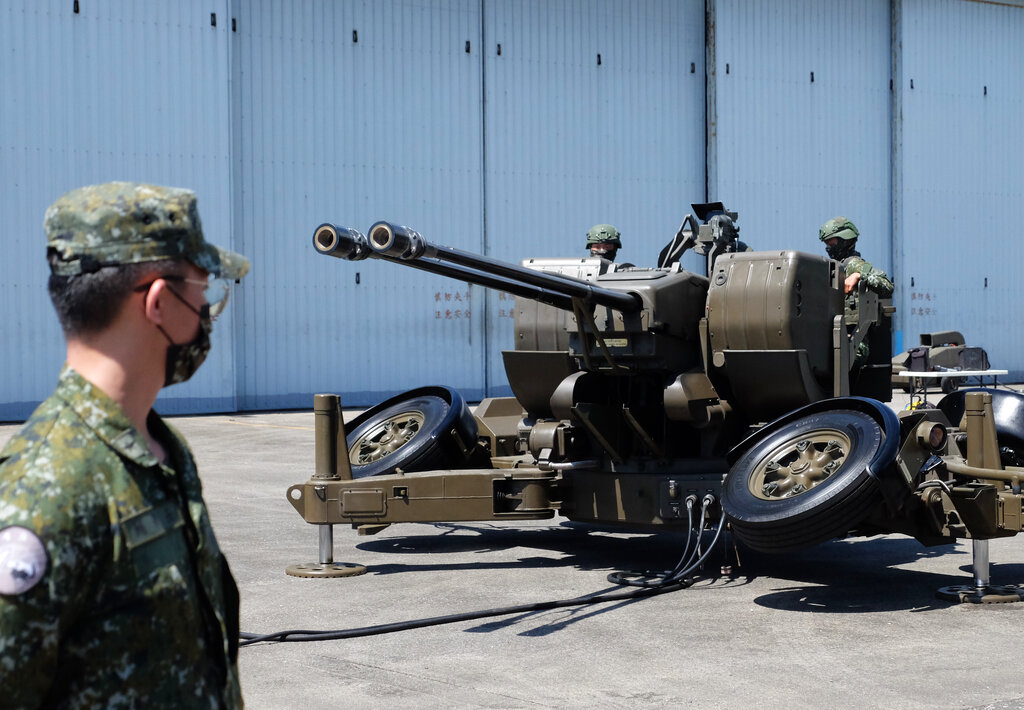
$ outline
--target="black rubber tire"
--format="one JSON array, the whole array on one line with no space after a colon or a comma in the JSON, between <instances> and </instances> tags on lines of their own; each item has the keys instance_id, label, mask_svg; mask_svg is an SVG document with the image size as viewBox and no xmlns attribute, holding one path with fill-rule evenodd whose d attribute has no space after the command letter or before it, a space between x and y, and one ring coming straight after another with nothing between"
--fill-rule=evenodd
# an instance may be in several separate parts
<instances>
[{"instance_id":1,"label":"black rubber tire","mask_svg":"<svg viewBox=\"0 0 1024 710\"><path fill-rule=\"evenodd\" d=\"M958 390L961 382L964 378L949 377L949 378L942 378L940 389L943 394L947 395Z\"/></svg>"},{"instance_id":2,"label":"black rubber tire","mask_svg":"<svg viewBox=\"0 0 1024 710\"><path fill-rule=\"evenodd\" d=\"M958 426L964 414L966 395L972 392L986 392L991 394L995 427L999 445L1008 447L1014 450L1018 456L1024 457L1024 394L1009 390L989 388L970 388L957 391L941 399L938 403L938 408L946 415L952 426Z\"/></svg>"},{"instance_id":3,"label":"black rubber tire","mask_svg":"<svg viewBox=\"0 0 1024 710\"><path fill-rule=\"evenodd\" d=\"M886 439L882 427L872 416L855 410L837 409L808 415L782 425L767 433L736 461L724 481L721 504L737 537L754 550L778 553L806 548L845 534L864 519L882 499L877 481L868 471L868 467ZM815 467L824 454L834 450L843 452L838 468L803 490L786 497L769 492L769 487L791 482L799 476L781 477L769 468L769 463L792 462L778 469L791 474L813 457ZM815 438L820 439L806 448L813 449L808 455L799 453L798 442L809 442ZM829 449L831 436L839 445L838 449ZM829 454L829 462L838 461L837 454ZM758 495L753 489L761 484L762 495Z\"/></svg>"},{"instance_id":4,"label":"black rubber tire","mask_svg":"<svg viewBox=\"0 0 1024 710\"><path fill-rule=\"evenodd\" d=\"M362 413L346 425L346 438L353 478L391 474L400 469L404 472L454 468L464 465L476 443L478 429L475 420L461 395L448 387L426 387L410 391L389 399Z\"/></svg>"}]
</instances>

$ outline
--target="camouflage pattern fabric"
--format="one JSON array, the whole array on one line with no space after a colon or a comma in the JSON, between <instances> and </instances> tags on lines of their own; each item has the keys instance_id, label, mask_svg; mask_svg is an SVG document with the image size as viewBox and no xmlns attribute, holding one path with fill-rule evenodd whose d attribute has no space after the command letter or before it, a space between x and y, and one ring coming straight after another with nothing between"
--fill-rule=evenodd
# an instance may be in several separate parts
<instances>
[{"instance_id":1,"label":"camouflage pattern fabric","mask_svg":"<svg viewBox=\"0 0 1024 710\"><path fill-rule=\"evenodd\" d=\"M167 464L161 464L150 451L143 436L116 403L72 369L64 367L56 389L0 453L0 530L33 531L43 543L48 563L40 581L23 592L0 597L0 706L18 708L237 708L242 706L237 670L238 608L237 588L213 534L192 455L182 437L151 410L147 426L167 451Z\"/></svg>"},{"instance_id":2,"label":"camouflage pattern fabric","mask_svg":"<svg viewBox=\"0 0 1024 710\"><path fill-rule=\"evenodd\" d=\"M863 259L858 252L854 252L842 262L848 276L854 273L861 273L861 279L867 287L874 291L882 298L888 298L892 296L894 289L893 283L883 271L872 266L870 262Z\"/></svg>"},{"instance_id":3,"label":"camouflage pattern fabric","mask_svg":"<svg viewBox=\"0 0 1024 710\"><path fill-rule=\"evenodd\" d=\"M93 272L105 266L183 258L216 277L240 280L249 270L249 261L239 254L221 249L205 241L198 213L195 193L185 189L124 182L112 182L72 190L61 197L47 209L44 220L48 249L60 258L51 268L57 274L67 276Z\"/></svg>"}]
</instances>

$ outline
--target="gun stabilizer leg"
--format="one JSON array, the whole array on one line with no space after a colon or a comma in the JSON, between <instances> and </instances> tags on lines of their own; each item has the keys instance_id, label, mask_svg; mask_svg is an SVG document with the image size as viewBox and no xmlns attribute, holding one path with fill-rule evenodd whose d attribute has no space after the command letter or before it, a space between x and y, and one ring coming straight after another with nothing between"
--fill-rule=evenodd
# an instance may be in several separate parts
<instances>
[{"instance_id":1,"label":"gun stabilizer leg","mask_svg":"<svg viewBox=\"0 0 1024 710\"><path fill-rule=\"evenodd\" d=\"M989 539L1016 533L1021 527L1020 481L1024 474L1020 469L1004 470L1000 458L993 414L991 393L969 393L965 400L964 427L967 433L967 466L958 466L947 461L947 468L954 474L969 475L977 478L976 482L957 485L951 489L953 504L972 536L973 567L973 583L969 585L954 585L941 588L937 591L938 598L957 603L1008 603L1024 601L1024 587L1017 585L992 585L989 573Z\"/></svg>"},{"instance_id":2,"label":"gun stabilizer leg","mask_svg":"<svg viewBox=\"0 0 1024 710\"><path fill-rule=\"evenodd\" d=\"M339 397L333 394L317 394L314 398L316 469L311 481L315 494L318 487L323 491L328 481L350 480L352 476L346 444ZM301 563L288 566L285 571L289 576L304 577L345 577L366 574L366 567L356 564L335 562L333 556L333 524L328 522L318 523L319 537L319 554L317 562Z\"/></svg>"},{"instance_id":3,"label":"gun stabilizer leg","mask_svg":"<svg viewBox=\"0 0 1024 710\"><path fill-rule=\"evenodd\" d=\"M1017 585L991 585L989 574L989 539L980 540L976 539L973 542L973 585L953 585L940 588L937 592L937 598L956 603L973 603L977 604L1008 603L1024 601L1024 587Z\"/></svg>"}]
</instances>

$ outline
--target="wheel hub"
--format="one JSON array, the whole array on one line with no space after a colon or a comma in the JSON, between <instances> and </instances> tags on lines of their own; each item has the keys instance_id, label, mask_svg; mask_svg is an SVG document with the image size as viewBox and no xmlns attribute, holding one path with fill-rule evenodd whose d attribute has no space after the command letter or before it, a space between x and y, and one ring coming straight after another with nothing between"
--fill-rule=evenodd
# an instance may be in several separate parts
<instances>
[{"instance_id":1,"label":"wheel hub","mask_svg":"<svg viewBox=\"0 0 1024 710\"><path fill-rule=\"evenodd\" d=\"M412 440L420 431L425 418L422 412L413 410L397 414L383 421L366 432L350 446L350 462L354 465L365 465L373 463L395 452Z\"/></svg>"},{"instance_id":2,"label":"wheel hub","mask_svg":"<svg viewBox=\"0 0 1024 710\"><path fill-rule=\"evenodd\" d=\"M751 492L760 499L773 500L792 497L805 493L825 481L840 469L850 449L850 440L840 431L819 431L808 435L804 434L783 442L766 458L765 463L757 468L750 480Z\"/></svg>"}]
</instances>

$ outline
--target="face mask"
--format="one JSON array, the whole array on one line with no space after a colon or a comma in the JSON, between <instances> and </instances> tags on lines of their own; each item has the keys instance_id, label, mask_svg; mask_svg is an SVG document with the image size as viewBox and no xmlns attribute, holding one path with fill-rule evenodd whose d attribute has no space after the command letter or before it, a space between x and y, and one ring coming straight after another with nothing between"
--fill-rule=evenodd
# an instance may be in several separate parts
<instances>
[{"instance_id":1,"label":"face mask","mask_svg":"<svg viewBox=\"0 0 1024 710\"><path fill-rule=\"evenodd\" d=\"M171 289L167 289L172 293L200 318L199 325L199 330L192 340L184 344L176 344L162 327L157 326L169 343L166 353L166 361L164 387L174 384L187 381L198 369L206 358L211 346L210 335L212 331L212 320L210 316L210 306L206 303L198 310Z\"/></svg>"},{"instance_id":2,"label":"face mask","mask_svg":"<svg viewBox=\"0 0 1024 710\"><path fill-rule=\"evenodd\" d=\"M851 254L854 250L854 240L844 240L840 239L836 244L832 246L826 245L826 252L831 259L841 261Z\"/></svg>"}]
</instances>

